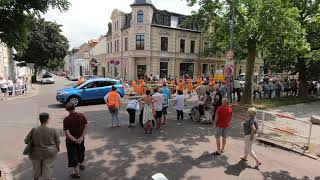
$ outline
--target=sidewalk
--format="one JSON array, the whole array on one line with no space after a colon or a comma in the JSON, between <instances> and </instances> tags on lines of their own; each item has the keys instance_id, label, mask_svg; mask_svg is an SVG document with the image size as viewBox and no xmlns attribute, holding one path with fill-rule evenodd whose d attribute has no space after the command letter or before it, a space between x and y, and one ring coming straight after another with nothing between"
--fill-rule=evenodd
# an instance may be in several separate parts
<instances>
[{"instance_id":1,"label":"sidewalk","mask_svg":"<svg viewBox=\"0 0 320 180\"><path fill-rule=\"evenodd\" d=\"M12 176L10 171L9 168L4 165L0 162L0 169L1 173L0 180L13 180L13 176Z\"/></svg>"},{"instance_id":2,"label":"sidewalk","mask_svg":"<svg viewBox=\"0 0 320 180\"><path fill-rule=\"evenodd\" d=\"M20 96L10 96L8 97L8 101L18 100L23 99L30 98L38 95L39 94L40 86L41 85L35 84L30 85L32 84L28 85L28 90L26 94L18 95ZM2 102L2 99L1 100Z\"/></svg>"}]
</instances>

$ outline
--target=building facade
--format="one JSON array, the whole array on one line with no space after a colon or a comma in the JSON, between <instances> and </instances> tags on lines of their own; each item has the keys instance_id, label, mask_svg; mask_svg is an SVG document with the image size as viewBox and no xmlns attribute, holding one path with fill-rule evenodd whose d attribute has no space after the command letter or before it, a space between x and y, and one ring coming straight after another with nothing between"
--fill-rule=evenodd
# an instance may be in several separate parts
<instances>
[{"instance_id":1,"label":"building facade","mask_svg":"<svg viewBox=\"0 0 320 180\"><path fill-rule=\"evenodd\" d=\"M15 65L12 58L12 50L5 45L5 44L0 42L0 75L6 77L6 78L10 77L15 78L15 70L14 72Z\"/></svg>"},{"instance_id":2,"label":"building facade","mask_svg":"<svg viewBox=\"0 0 320 180\"><path fill-rule=\"evenodd\" d=\"M98 42L90 51L91 59L90 63L92 72L90 72L94 75L97 75L101 77L110 77L111 75L109 71L108 72L107 55L107 48L106 50L107 45L106 40L106 36L101 36L98 41Z\"/></svg>"}]
</instances>

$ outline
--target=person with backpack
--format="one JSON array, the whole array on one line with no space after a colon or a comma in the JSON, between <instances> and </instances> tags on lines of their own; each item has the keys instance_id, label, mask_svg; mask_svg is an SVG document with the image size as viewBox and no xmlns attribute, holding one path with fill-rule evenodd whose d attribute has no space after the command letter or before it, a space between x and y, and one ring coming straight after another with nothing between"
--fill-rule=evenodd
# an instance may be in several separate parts
<instances>
[{"instance_id":1,"label":"person with backpack","mask_svg":"<svg viewBox=\"0 0 320 180\"><path fill-rule=\"evenodd\" d=\"M256 163L255 168L257 168L262 164L256 155L252 148L253 143L256 138L258 130L258 124L257 124L255 115L256 113L256 109L254 108L249 108L248 111L248 116L247 120L245 120L243 124L244 136L244 154L245 155L241 156L241 160L245 161L249 161L247 159L249 154L255 159Z\"/></svg>"},{"instance_id":2,"label":"person with backpack","mask_svg":"<svg viewBox=\"0 0 320 180\"><path fill-rule=\"evenodd\" d=\"M108 109L109 110L112 120L112 127L114 127L114 121L116 121L117 125L117 127L120 127L120 124L118 115L121 104L121 98L118 92L117 93L117 88L114 86L112 86L112 91L107 94L104 98L106 105L107 103Z\"/></svg>"}]
</instances>

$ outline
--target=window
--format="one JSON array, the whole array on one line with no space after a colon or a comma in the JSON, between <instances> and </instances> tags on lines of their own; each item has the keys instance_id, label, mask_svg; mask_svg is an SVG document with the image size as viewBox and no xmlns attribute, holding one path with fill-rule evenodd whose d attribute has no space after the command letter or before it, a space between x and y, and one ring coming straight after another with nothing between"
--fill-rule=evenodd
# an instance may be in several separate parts
<instances>
[{"instance_id":1,"label":"window","mask_svg":"<svg viewBox=\"0 0 320 180\"><path fill-rule=\"evenodd\" d=\"M144 35L136 35L136 50L144 50Z\"/></svg>"},{"instance_id":2,"label":"window","mask_svg":"<svg viewBox=\"0 0 320 180\"><path fill-rule=\"evenodd\" d=\"M117 31L119 28L119 22L118 21L116 22L117 26Z\"/></svg>"},{"instance_id":3,"label":"window","mask_svg":"<svg viewBox=\"0 0 320 180\"><path fill-rule=\"evenodd\" d=\"M180 39L180 52L184 53L185 51L185 40L184 39Z\"/></svg>"},{"instance_id":4,"label":"window","mask_svg":"<svg viewBox=\"0 0 320 180\"><path fill-rule=\"evenodd\" d=\"M112 47L112 42L110 42L110 52L111 54L113 50Z\"/></svg>"},{"instance_id":5,"label":"window","mask_svg":"<svg viewBox=\"0 0 320 180\"><path fill-rule=\"evenodd\" d=\"M159 24L161 25L170 26L171 24L171 20L169 15L165 15L161 14L159 16Z\"/></svg>"},{"instance_id":6,"label":"window","mask_svg":"<svg viewBox=\"0 0 320 180\"><path fill-rule=\"evenodd\" d=\"M121 51L118 49L120 49L119 46L120 48L119 44L119 40L117 40L117 52Z\"/></svg>"},{"instance_id":7,"label":"window","mask_svg":"<svg viewBox=\"0 0 320 180\"><path fill-rule=\"evenodd\" d=\"M207 52L209 48L209 43L208 42L204 42L204 52Z\"/></svg>"},{"instance_id":8,"label":"window","mask_svg":"<svg viewBox=\"0 0 320 180\"><path fill-rule=\"evenodd\" d=\"M117 52L117 43L115 39L114 44L114 52Z\"/></svg>"},{"instance_id":9,"label":"window","mask_svg":"<svg viewBox=\"0 0 320 180\"><path fill-rule=\"evenodd\" d=\"M144 14L142 10L139 10L137 16L137 22L143 22L144 20Z\"/></svg>"},{"instance_id":10,"label":"window","mask_svg":"<svg viewBox=\"0 0 320 180\"><path fill-rule=\"evenodd\" d=\"M161 51L168 51L168 37L161 37Z\"/></svg>"},{"instance_id":11,"label":"window","mask_svg":"<svg viewBox=\"0 0 320 180\"><path fill-rule=\"evenodd\" d=\"M195 41L193 40L191 40L190 51L190 53L195 53Z\"/></svg>"},{"instance_id":12,"label":"window","mask_svg":"<svg viewBox=\"0 0 320 180\"><path fill-rule=\"evenodd\" d=\"M125 42L124 43L125 47L124 47L126 52L127 50L128 52L128 38L125 38L124 40Z\"/></svg>"},{"instance_id":13,"label":"window","mask_svg":"<svg viewBox=\"0 0 320 180\"><path fill-rule=\"evenodd\" d=\"M98 82L97 83L97 87L106 87L111 86L116 84L116 81L100 81Z\"/></svg>"},{"instance_id":14,"label":"window","mask_svg":"<svg viewBox=\"0 0 320 180\"><path fill-rule=\"evenodd\" d=\"M168 77L168 62L160 62L160 78L163 78Z\"/></svg>"},{"instance_id":15,"label":"window","mask_svg":"<svg viewBox=\"0 0 320 180\"><path fill-rule=\"evenodd\" d=\"M107 43L107 52L109 55L110 51L110 45L111 44Z\"/></svg>"}]
</instances>

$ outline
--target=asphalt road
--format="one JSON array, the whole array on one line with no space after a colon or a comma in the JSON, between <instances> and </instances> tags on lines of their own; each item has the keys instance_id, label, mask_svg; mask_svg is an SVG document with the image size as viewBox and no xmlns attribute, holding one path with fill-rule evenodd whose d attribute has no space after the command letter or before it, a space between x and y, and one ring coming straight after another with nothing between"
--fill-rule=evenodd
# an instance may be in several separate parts
<instances>
[{"instance_id":1,"label":"asphalt road","mask_svg":"<svg viewBox=\"0 0 320 180\"><path fill-rule=\"evenodd\" d=\"M234 119L231 131L231 137L228 141L226 152L222 156L214 157L208 153L215 150L213 134L213 128L209 125L196 124L187 119L180 123L175 122L175 113L171 110L169 114L169 123L159 131L155 130L152 135L145 135L142 129L138 127L131 129L127 128L128 122L128 116L124 108L120 113L122 128L110 128L110 119L104 104L98 104L78 107L77 111L84 113L89 122L89 131L86 140L86 162L87 168L82 174L81 180L98 180L102 179L113 180L127 180L131 179L138 180L150 179L153 174L160 172L164 174L171 180L183 179L187 180L238 179L251 179L255 180L264 179L294 180L299 179L320 179L320 165L319 161L260 144L255 144L255 149L263 164L259 170L250 167L255 164L252 160L247 163L239 161L243 148L243 144L238 121ZM55 97L56 90L71 83L58 76L56 84L40 86L40 94L34 98L14 101L0 102L0 163L10 168L16 180L27 180L32 179L32 169L30 161L22 155L24 146L23 139L31 128L38 125L37 116L39 112L48 112L51 116L50 125L58 130L61 140L61 150L55 162L55 179L60 180L69 179L69 171L67 167L67 161L62 124L62 120L67 114L62 105L56 102ZM192 106L195 102L188 102L188 107Z\"/></svg>"}]
</instances>

